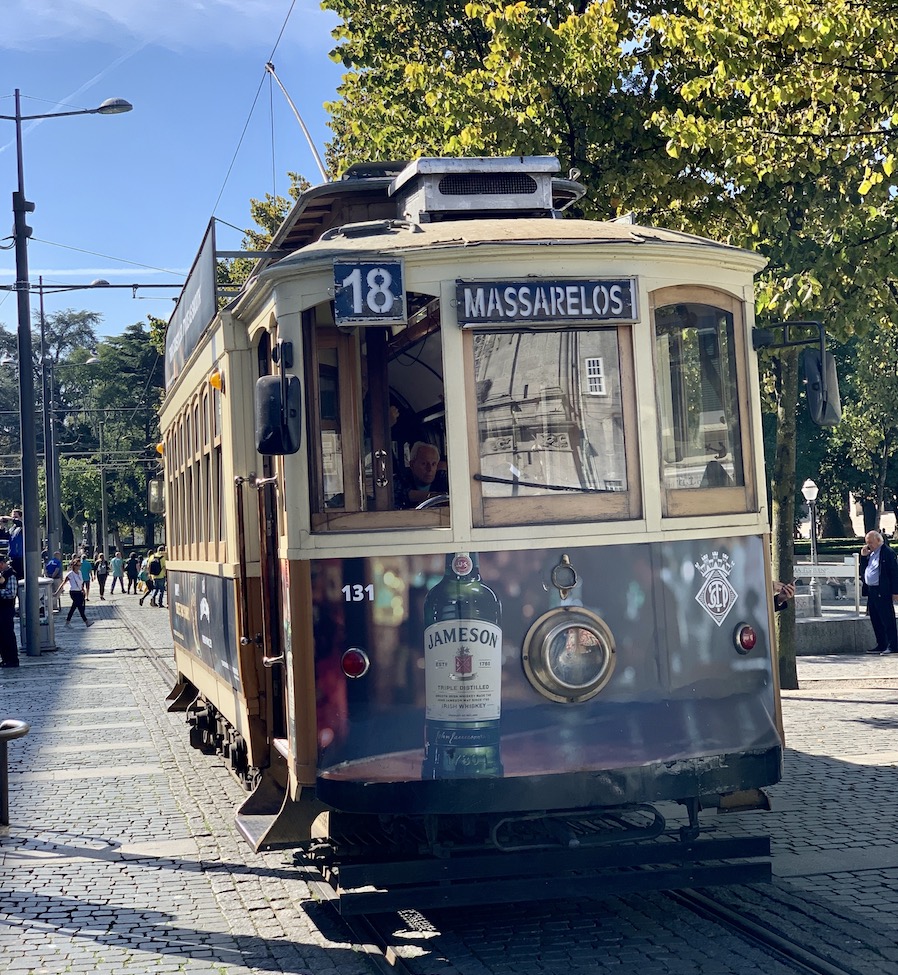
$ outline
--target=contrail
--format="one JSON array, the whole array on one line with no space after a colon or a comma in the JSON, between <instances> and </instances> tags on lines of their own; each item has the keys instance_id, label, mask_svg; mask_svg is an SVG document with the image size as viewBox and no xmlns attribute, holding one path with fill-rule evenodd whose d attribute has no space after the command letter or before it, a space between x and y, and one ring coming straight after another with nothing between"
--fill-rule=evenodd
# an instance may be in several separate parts
<instances>
[{"instance_id":1,"label":"contrail","mask_svg":"<svg viewBox=\"0 0 898 975\"><path fill-rule=\"evenodd\" d=\"M86 91L90 89L106 77L113 70L148 46L145 41L131 50L121 55L106 67L61 101L59 106L68 106L76 98ZM45 119L37 119L27 125L23 131L23 137L45 121ZM4 152L15 144L13 139L0 147L0 153Z\"/></svg>"}]
</instances>

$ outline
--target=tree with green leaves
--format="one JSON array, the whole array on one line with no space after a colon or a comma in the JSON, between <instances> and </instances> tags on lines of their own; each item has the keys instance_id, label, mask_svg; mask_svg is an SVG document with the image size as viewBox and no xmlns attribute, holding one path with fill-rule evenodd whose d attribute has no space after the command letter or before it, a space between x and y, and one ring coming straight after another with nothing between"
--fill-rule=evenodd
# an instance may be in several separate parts
<instances>
[{"instance_id":1,"label":"tree with green leaves","mask_svg":"<svg viewBox=\"0 0 898 975\"><path fill-rule=\"evenodd\" d=\"M698 233L765 253L770 265L758 283L757 314L761 325L796 319L819 319L841 340L895 318L897 291L889 270L895 265L892 138L895 131L893 65L898 58L898 12L878 1L863 8L843 0L801 0L773 6L742 0L684 0L678 6L605 2L400 1L385 8L369 0L324 0L342 19L333 56L348 68L332 111L335 138L329 156L335 170L364 158L555 152L566 167L578 169L591 192L580 208L584 215L606 217L633 210L638 219ZM795 410L799 392L798 352L788 348L770 359L770 388L777 418L777 438L771 465L774 574L792 578L796 447ZM778 614L781 681L785 687L796 687L793 614Z\"/></svg>"}]
</instances>

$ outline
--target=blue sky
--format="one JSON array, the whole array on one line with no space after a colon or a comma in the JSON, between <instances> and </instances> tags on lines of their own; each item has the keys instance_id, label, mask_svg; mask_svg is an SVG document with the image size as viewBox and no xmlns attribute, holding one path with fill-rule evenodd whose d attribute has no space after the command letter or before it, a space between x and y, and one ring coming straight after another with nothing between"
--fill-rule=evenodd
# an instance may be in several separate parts
<instances>
[{"instance_id":1,"label":"blue sky","mask_svg":"<svg viewBox=\"0 0 898 975\"><path fill-rule=\"evenodd\" d=\"M20 89L23 115L94 108L111 96L127 99L135 108L127 115L60 118L23 124L25 191L37 210L28 219L34 233L29 248L30 279L46 284L87 284L101 277L115 284L149 284L183 280L195 256L211 215L242 228L250 226L249 199L270 192L287 193L287 170L299 172L315 184L321 181L315 161L283 94L264 72L270 55L280 79L299 110L322 156L329 133L323 102L334 99L342 70L328 58L336 17L319 9L316 0L296 0L279 43L292 0L4 0L0 49L0 115L15 115L14 90ZM129 288L44 295L47 314L68 308L101 313L100 335L115 335L150 313L168 319L176 291L143 290L135 301ZM17 184L14 121L0 121L0 235L11 233L11 195ZM16 295L0 290L0 321L9 331L16 328ZM0 250L0 286L15 282L14 250ZM219 228L218 248L238 248L241 234Z\"/></svg>"}]
</instances>

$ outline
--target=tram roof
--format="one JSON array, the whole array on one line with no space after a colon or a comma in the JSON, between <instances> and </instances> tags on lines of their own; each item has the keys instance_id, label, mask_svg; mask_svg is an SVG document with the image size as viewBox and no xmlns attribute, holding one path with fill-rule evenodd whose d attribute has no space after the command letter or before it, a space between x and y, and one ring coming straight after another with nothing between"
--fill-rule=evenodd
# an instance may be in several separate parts
<instances>
[{"instance_id":1,"label":"tram roof","mask_svg":"<svg viewBox=\"0 0 898 975\"><path fill-rule=\"evenodd\" d=\"M743 262L760 271L767 261L755 252L688 233L622 222L573 219L525 218L452 220L416 225L383 223L379 228L376 223L336 228L323 239L314 240L280 260L276 266L268 268L266 275L311 261L362 249L410 251L423 249L467 247L494 244L506 246L540 244L647 246L678 246L705 250Z\"/></svg>"}]
</instances>

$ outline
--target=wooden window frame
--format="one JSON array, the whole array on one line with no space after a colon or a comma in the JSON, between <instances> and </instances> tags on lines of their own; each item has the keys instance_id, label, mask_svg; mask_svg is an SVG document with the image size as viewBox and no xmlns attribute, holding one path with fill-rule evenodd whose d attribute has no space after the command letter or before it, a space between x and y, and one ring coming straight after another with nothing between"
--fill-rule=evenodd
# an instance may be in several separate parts
<instances>
[{"instance_id":1,"label":"wooden window frame","mask_svg":"<svg viewBox=\"0 0 898 975\"><path fill-rule=\"evenodd\" d=\"M465 329L463 335L463 350L465 369L465 401L472 405L468 417L468 448L472 472L471 499L474 528L523 525L633 520L642 516L642 504L639 450L633 343L633 325L579 325L575 328L560 324L556 331L614 329L617 335L624 436L624 454L628 486L626 490L603 493L554 492L543 495L512 498L484 498L481 482L474 476L482 473L474 366L473 337L479 331L495 331L495 329ZM515 327L508 327L508 333L516 333Z\"/></svg>"},{"instance_id":2,"label":"wooden window frame","mask_svg":"<svg viewBox=\"0 0 898 975\"><path fill-rule=\"evenodd\" d=\"M709 287L693 285L681 285L662 288L649 293L649 308L653 356L653 368L656 376L658 371L657 340L655 313L657 308L676 303L696 303L710 306L729 313L733 316L733 342L737 385L736 400L739 416L740 443L742 454L743 484L730 487L694 488L667 488L664 482L660 436L661 403L655 400L659 418L658 437L658 474L663 517L682 517L727 514L741 514L757 511L757 486L755 482L755 452L751 438L752 418L745 336L746 324L744 302L730 292Z\"/></svg>"},{"instance_id":3,"label":"wooden window frame","mask_svg":"<svg viewBox=\"0 0 898 975\"><path fill-rule=\"evenodd\" d=\"M307 439L309 445L311 520L312 531L318 533L434 528L450 526L450 511L448 507L423 510L361 510L363 489L360 462L363 447L361 439L363 405L358 381L346 382L348 376L359 376L361 367L356 335L337 332L329 322L316 323L315 308L303 312L303 330L306 341ZM336 349L339 375L338 404L342 450L344 500L348 509L324 509L323 463L321 445L321 428L316 419L320 416L319 352L330 349Z\"/></svg>"}]
</instances>

